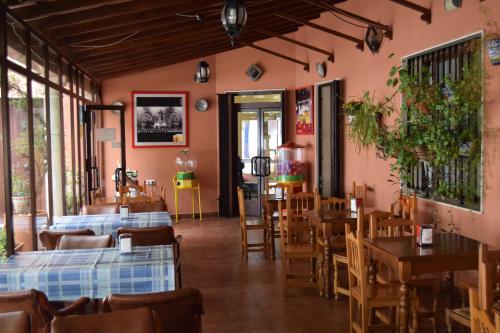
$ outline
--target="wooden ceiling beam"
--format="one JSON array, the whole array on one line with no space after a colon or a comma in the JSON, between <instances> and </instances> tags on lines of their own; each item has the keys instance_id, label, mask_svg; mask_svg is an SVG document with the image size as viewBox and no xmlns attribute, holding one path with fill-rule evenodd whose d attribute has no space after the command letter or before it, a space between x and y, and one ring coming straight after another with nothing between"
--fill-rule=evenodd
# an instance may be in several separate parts
<instances>
[{"instance_id":1,"label":"wooden ceiling beam","mask_svg":"<svg viewBox=\"0 0 500 333\"><path fill-rule=\"evenodd\" d=\"M220 25L220 21L213 24L209 24L205 27L201 27L196 30L192 29L188 29L189 33L181 33L178 31L172 34L168 31L158 35L140 39L131 39L109 48L87 49L83 49L79 50L63 48L63 50L71 56L77 62L100 55L105 56L105 55L118 54L125 51L130 52L134 50L140 50L144 51L144 46L163 45L168 42L175 46L180 39L180 43L185 43L194 38L207 38L212 34L217 34L224 33L223 29ZM251 30L256 27L262 27L272 31L274 27L280 27L286 25L290 25L290 23L285 24L281 21L276 21L264 20L261 22L249 22L243 31L243 37L247 32L247 30ZM320 16L318 12L303 12L304 17L309 20ZM293 27L298 25L296 23L292 23Z\"/></svg>"},{"instance_id":2,"label":"wooden ceiling beam","mask_svg":"<svg viewBox=\"0 0 500 333\"><path fill-rule=\"evenodd\" d=\"M188 52L171 57L163 58L156 57L150 61L142 61L139 63L132 64L128 63L108 69L95 70L94 74L100 78L105 77L109 77L112 72L114 76L126 73L135 72L149 68L161 67L195 59L200 57L200 53L196 51ZM222 46L215 46L206 50L205 55L206 56L217 54L223 52L234 50L244 46L238 44L233 48L229 50L227 49L227 45L223 44ZM290 33L297 30L290 30L281 32L283 33Z\"/></svg>"},{"instance_id":3,"label":"wooden ceiling beam","mask_svg":"<svg viewBox=\"0 0 500 333\"><path fill-rule=\"evenodd\" d=\"M275 13L274 15L289 21L295 22L302 25L308 26L317 30L319 30L332 35L345 39L354 43L356 43L356 47L362 51L364 50L364 40L348 35L326 27L310 22L294 17L286 15Z\"/></svg>"},{"instance_id":4,"label":"wooden ceiling beam","mask_svg":"<svg viewBox=\"0 0 500 333\"><path fill-rule=\"evenodd\" d=\"M132 0L74 0L65 2L61 1L40 2L33 5L15 8L13 8L15 13L23 18L27 22L48 17L60 15L64 15L92 9L102 8L104 6L114 5L134 1Z\"/></svg>"},{"instance_id":5,"label":"wooden ceiling beam","mask_svg":"<svg viewBox=\"0 0 500 333\"><path fill-rule=\"evenodd\" d=\"M324 54L328 56L327 60L333 63L335 58L334 53L308 44L295 39L294 39L284 36L278 34L264 29L257 29L255 30L259 32L270 37L274 37L302 47L316 52Z\"/></svg>"},{"instance_id":6,"label":"wooden ceiling beam","mask_svg":"<svg viewBox=\"0 0 500 333\"><path fill-rule=\"evenodd\" d=\"M33 27L45 31L53 30L57 28L69 27L77 25L90 24L96 21L107 20L120 20L120 17L129 14L141 16L140 15L160 10L174 14L198 10L201 7L205 8L211 5L221 5L220 1L216 0L207 0L203 1L203 6L198 1L188 0L141 0L121 4L114 6L110 6L79 12L69 15L65 15L46 18L30 22Z\"/></svg>"},{"instance_id":7,"label":"wooden ceiling beam","mask_svg":"<svg viewBox=\"0 0 500 333\"><path fill-rule=\"evenodd\" d=\"M392 40L393 36L393 29L391 25L385 25L380 23L364 17L348 11L334 6L330 4L323 0L301 0L304 2L314 5L327 11L330 11L350 18L373 26L380 29L384 31L384 33L387 38Z\"/></svg>"},{"instance_id":8,"label":"wooden ceiling beam","mask_svg":"<svg viewBox=\"0 0 500 333\"><path fill-rule=\"evenodd\" d=\"M206 39L204 38L200 38L178 48L173 49L170 47L165 47L156 49L152 49L146 52L127 53L105 58L95 58L89 61L83 61L79 63L85 66L93 69L110 64L115 64L121 62L127 63L133 60L145 59L157 57L161 57L167 55L174 55L186 51L195 51L201 56L212 46L225 46L230 49L226 36L221 34L221 38L217 39L213 38ZM253 32L252 34L248 34L244 36L246 40L261 40L267 38L267 35L262 34L259 32ZM296 30L298 28L291 26L283 26L276 30L285 33Z\"/></svg>"},{"instance_id":9,"label":"wooden ceiling beam","mask_svg":"<svg viewBox=\"0 0 500 333\"><path fill-rule=\"evenodd\" d=\"M46 34L56 41L56 45L72 44L82 42L92 42L108 38L123 36L128 33L132 33L138 31L144 32L156 29L161 29L178 28L180 24L184 25L188 22L196 23L195 18L178 17L174 11L155 10L123 16L111 21L107 19L93 22L90 26L86 24L58 29L46 32ZM203 12L213 6L213 3L203 3L209 7L201 6L196 10L205 17L205 20L214 21L220 21L220 13L216 11ZM282 5L273 2L264 7L249 8L249 16L256 17L278 8ZM290 5L299 8L302 2L298 0L291 0Z\"/></svg>"},{"instance_id":10,"label":"wooden ceiling beam","mask_svg":"<svg viewBox=\"0 0 500 333\"><path fill-rule=\"evenodd\" d=\"M253 43L240 42L240 44L253 48L260 51L274 56L303 66L303 69L308 72L309 70L309 63L297 59L269 49L256 45Z\"/></svg>"},{"instance_id":11,"label":"wooden ceiling beam","mask_svg":"<svg viewBox=\"0 0 500 333\"><path fill-rule=\"evenodd\" d=\"M421 20L425 21L428 24L430 24L432 20L432 13L431 9L422 6L407 0L388 0L395 3L418 12L422 13L421 18Z\"/></svg>"}]
</instances>

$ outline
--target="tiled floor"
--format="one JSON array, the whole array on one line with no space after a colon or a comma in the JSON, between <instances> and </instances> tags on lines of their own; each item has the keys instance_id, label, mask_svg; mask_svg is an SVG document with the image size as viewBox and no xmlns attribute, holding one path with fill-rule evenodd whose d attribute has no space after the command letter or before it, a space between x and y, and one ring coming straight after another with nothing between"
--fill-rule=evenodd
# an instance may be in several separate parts
<instances>
[{"instance_id":1,"label":"tiled floor","mask_svg":"<svg viewBox=\"0 0 500 333\"><path fill-rule=\"evenodd\" d=\"M218 332L291 332L348 332L348 314L347 309L348 301L345 297L338 301L324 299L311 290L291 290L286 297L284 293L281 261L278 256L277 260L264 259L262 253L251 253L248 261L241 257L239 223L237 219L206 219L202 223L184 219L175 228L177 234L182 234L183 268L183 278L184 286L190 286L200 289L203 295L205 310L203 321L203 329L205 333Z\"/></svg>"}]
</instances>

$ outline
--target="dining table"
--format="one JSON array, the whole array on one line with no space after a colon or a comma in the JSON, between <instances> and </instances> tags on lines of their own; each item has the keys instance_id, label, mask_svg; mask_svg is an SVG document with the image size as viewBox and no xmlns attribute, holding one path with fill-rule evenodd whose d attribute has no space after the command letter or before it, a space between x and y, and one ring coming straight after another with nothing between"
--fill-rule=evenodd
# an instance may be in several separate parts
<instances>
[{"instance_id":1,"label":"dining table","mask_svg":"<svg viewBox=\"0 0 500 333\"><path fill-rule=\"evenodd\" d=\"M90 229L97 235L102 235L111 234L115 240L117 237L117 231L120 227L133 228L141 228L161 226L172 226L172 220L170 214L167 212L149 212L145 213L130 213L128 218L121 218L120 214L83 215L63 216L54 218L54 224L48 228L54 231L66 231L86 229Z\"/></svg>"},{"instance_id":2,"label":"dining table","mask_svg":"<svg viewBox=\"0 0 500 333\"><path fill-rule=\"evenodd\" d=\"M448 293L448 306L452 301L451 297L454 283L453 271L478 270L478 255L480 242L455 233L443 233L435 234L432 246L418 246L415 236L372 238L365 238L363 242L367 249L370 260L370 266L369 271L371 275L377 274L375 261L380 261L392 268L400 282L400 333L408 333L409 297L408 283L413 279L428 273L446 273L446 278ZM374 282L374 276L369 279Z\"/></svg>"},{"instance_id":3,"label":"dining table","mask_svg":"<svg viewBox=\"0 0 500 333\"><path fill-rule=\"evenodd\" d=\"M36 289L44 292L50 301L72 301L82 297L88 297L92 299L101 299L112 293L131 294L158 292L175 290L178 285L176 270L179 262L175 254L175 248L170 245L135 247L132 254L122 254L118 248L91 249L52 251L21 252L11 255L0 267L0 291L14 291Z\"/></svg>"}]
</instances>

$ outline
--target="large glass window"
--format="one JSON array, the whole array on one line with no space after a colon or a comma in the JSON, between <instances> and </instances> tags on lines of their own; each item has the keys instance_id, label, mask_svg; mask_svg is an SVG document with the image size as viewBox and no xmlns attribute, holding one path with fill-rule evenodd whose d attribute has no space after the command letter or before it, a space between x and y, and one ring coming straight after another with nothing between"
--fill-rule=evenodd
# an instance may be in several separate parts
<instances>
[{"instance_id":1,"label":"large glass window","mask_svg":"<svg viewBox=\"0 0 500 333\"><path fill-rule=\"evenodd\" d=\"M55 50L51 49L49 49L49 80L53 82L59 84L59 75L60 69L59 65L60 63L60 59L58 54Z\"/></svg>"},{"instance_id":2,"label":"large glass window","mask_svg":"<svg viewBox=\"0 0 500 333\"><path fill-rule=\"evenodd\" d=\"M73 177L73 172L74 172L72 160L73 156L72 135L72 122L71 103L71 99L69 95L63 93L63 118L64 140L65 171L65 192L66 214L69 215L74 215L75 206L74 197L74 192L73 188L74 184Z\"/></svg>"},{"instance_id":3,"label":"large glass window","mask_svg":"<svg viewBox=\"0 0 500 333\"><path fill-rule=\"evenodd\" d=\"M27 48L26 37L27 33L25 27L16 20L9 15L7 15L7 47L7 58L13 62L23 67L26 67L26 58Z\"/></svg>"},{"instance_id":4,"label":"large glass window","mask_svg":"<svg viewBox=\"0 0 500 333\"><path fill-rule=\"evenodd\" d=\"M71 81L70 80L70 76L69 74L71 69L71 65L64 59L63 58L62 65L62 84L64 88L69 90Z\"/></svg>"},{"instance_id":5,"label":"large glass window","mask_svg":"<svg viewBox=\"0 0 500 333\"><path fill-rule=\"evenodd\" d=\"M0 257L6 256L6 233L5 214L6 210L5 203L5 190L4 167L4 160L3 139L4 141L2 115L4 111L2 102L0 104L0 247ZM0 100L5 96L0 86ZM0 76L2 72L2 68L0 66Z\"/></svg>"},{"instance_id":6,"label":"large glass window","mask_svg":"<svg viewBox=\"0 0 500 333\"><path fill-rule=\"evenodd\" d=\"M16 251L32 251L31 209L30 172L28 120L27 81L26 77L9 69L8 74L8 95L10 122L11 158L13 217L13 222L15 245Z\"/></svg>"},{"instance_id":7,"label":"large glass window","mask_svg":"<svg viewBox=\"0 0 500 333\"><path fill-rule=\"evenodd\" d=\"M49 88L50 109L51 149L51 157L53 199L53 217L61 216L64 214L63 197L63 180L64 166L62 158L62 129L61 122L60 93L57 89Z\"/></svg>"},{"instance_id":8,"label":"large glass window","mask_svg":"<svg viewBox=\"0 0 500 333\"><path fill-rule=\"evenodd\" d=\"M43 41L34 35L32 33L31 38L31 55L32 59L31 60L32 72L41 76L45 76L45 49Z\"/></svg>"},{"instance_id":9,"label":"large glass window","mask_svg":"<svg viewBox=\"0 0 500 333\"><path fill-rule=\"evenodd\" d=\"M48 184L48 160L47 137L46 107L45 90L45 85L33 80L32 87L33 121L34 149L34 163L33 165L35 177L35 185L36 221L37 226L42 227L47 224L48 220L49 205L48 194L49 189Z\"/></svg>"},{"instance_id":10,"label":"large glass window","mask_svg":"<svg viewBox=\"0 0 500 333\"><path fill-rule=\"evenodd\" d=\"M74 98L72 99L73 107L73 125L74 143L75 143L74 147L75 151L74 150L75 162L75 193L77 209L76 208L77 213L81 207L80 193L81 175L81 158L79 153L81 148L80 145L80 141L83 141L83 133L79 133L78 120L79 112L77 104L77 100Z\"/></svg>"}]
</instances>

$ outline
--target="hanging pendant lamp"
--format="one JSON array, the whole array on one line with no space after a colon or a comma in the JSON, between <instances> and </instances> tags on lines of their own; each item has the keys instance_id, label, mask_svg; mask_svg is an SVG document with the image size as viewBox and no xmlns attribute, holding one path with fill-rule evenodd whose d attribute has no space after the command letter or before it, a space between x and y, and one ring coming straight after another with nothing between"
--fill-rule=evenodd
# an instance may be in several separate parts
<instances>
[{"instance_id":1,"label":"hanging pendant lamp","mask_svg":"<svg viewBox=\"0 0 500 333\"><path fill-rule=\"evenodd\" d=\"M247 13L244 0L225 0L223 8L221 14L221 21L223 26L231 41L231 45L234 46L236 38L238 37L247 21Z\"/></svg>"},{"instance_id":2,"label":"hanging pendant lamp","mask_svg":"<svg viewBox=\"0 0 500 333\"><path fill-rule=\"evenodd\" d=\"M202 59L198 64L196 68L195 78L195 82L200 83L205 83L209 81L210 73L210 67L208 63L204 61L203 57Z\"/></svg>"}]
</instances>

